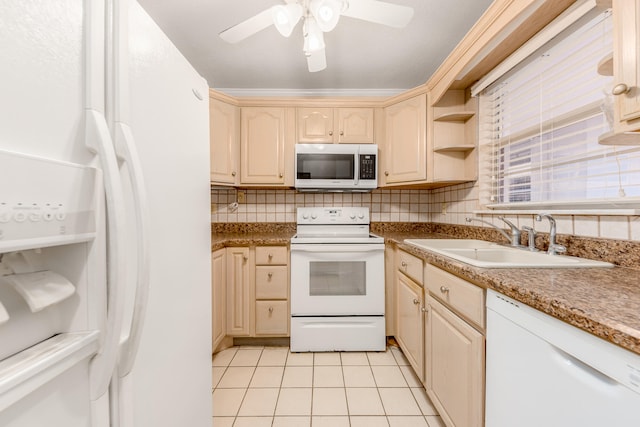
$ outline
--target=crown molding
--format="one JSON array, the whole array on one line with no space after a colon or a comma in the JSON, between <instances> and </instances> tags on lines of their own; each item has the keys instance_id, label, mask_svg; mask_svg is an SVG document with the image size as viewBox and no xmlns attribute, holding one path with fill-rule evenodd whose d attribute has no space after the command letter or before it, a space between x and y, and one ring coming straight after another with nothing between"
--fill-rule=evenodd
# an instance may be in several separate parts
<instances>
[{"instance_id":1,"label":"crown molding","mask_svg":"<svg viewBox=\"0 0 640 427\"><path fill-rule=\"evenodd\" d=\"M407 91L407 88L399 89L297 89L275 88L213 88L217 91L235 97L391 97Z\"/></svg>"}]
</instances>

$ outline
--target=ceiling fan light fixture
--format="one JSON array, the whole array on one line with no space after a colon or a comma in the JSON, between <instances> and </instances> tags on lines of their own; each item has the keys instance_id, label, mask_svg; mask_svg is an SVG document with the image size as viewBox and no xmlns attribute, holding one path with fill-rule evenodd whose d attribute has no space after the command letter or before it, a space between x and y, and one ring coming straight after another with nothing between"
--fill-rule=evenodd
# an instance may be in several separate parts
<instances>
[{"instance_id":1,"label":"ceiling fan light fixture","mask_svg":"<svg viewBox=\"0 0 640 427\"><path fill-rule=\"evenodd\" d=\"M312 0L309 5L309 9L311 13L315 18L320 29L324 32L328 32L334 29L338 23L343 6L342 0Z\"/></svg>"},{"instance_id":2,"label":"ceiling fan light fixture","mask_svg":"<svg viewBox=\"0 0 640 427\"><path fill-rule=\"evenodd\" d=\"M323 33L315 19L313 17L305 18L304 39L304 45L303 49L306 55L319 51L325 48L325 44L324 40Z\"/></svg>"},{"instance_id":3,"label":"ceiling fan light fixture","mask_svg":"<svg viewBox=\"0 0 640 427\"><path fill-rule=\"evenodd\" d=\"M289 37L291 34L294 28L302 16L303 10L302 5L295 3L291 3L286 5L276 5L271 8L272 18L276 29L285 37Z\"/></svg>"}]
</instances>

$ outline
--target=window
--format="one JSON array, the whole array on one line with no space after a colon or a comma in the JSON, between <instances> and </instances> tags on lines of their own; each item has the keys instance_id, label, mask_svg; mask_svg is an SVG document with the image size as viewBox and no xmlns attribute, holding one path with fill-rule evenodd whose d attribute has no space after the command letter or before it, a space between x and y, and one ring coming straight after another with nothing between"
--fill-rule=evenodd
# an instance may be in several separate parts
<instances>
[{"instance_id":1,"label":"window","mask_svg":"<svg viewBox=\"0 0 640 427\"><path fill-rule=\"evenodd\" d=\"M612 128L610 87L613 78L597 75L597 63L613 50L611 12L606 12L564 32L481 92L480 103L481 192L484 204L493 207L512 207L548 204L569 204L586 201L617 202L640 197L640 147L628 146L619 147L598 145L598 137Z\"/></svg>"}]
</instances>

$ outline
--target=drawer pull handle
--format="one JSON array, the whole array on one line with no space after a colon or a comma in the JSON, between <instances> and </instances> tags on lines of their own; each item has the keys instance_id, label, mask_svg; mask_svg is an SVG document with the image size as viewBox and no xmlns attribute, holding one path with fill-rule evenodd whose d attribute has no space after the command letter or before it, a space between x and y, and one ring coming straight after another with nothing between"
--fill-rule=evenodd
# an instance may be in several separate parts
<instances>
[{"instance_id":1,"label":"drawer pull handle","mask_svg":"<svg viewBox=\"0 0 640 427\"><path fill-rule=\"evenodd\" d=\"M440 289L441 293L443 293L444 294L449 292L449 288L444 286L441 286Z\"/></svg>"},{"instance_id":2,"label":"drawer pull handle","mask_svg":"<svg viewBox=\"0 0 640 427\"><path fill-rule=\"evenodd\" d=\"M269 253L268 256L268 257L270 261L273 257L273 254Z\"/></svg>"},{"instance_id":3,"label":"drawer pull handle","mask_svg":"<svg viewBox=\"0 0 640 427\"><path fill-rule=\"evenodd\" d=\"M271 272L268 273L268 278L271 279L273 275L273 273Z\"/></svg>"},{"instance_id":4,"label":"drawer pull handle","mask_svg":"<svg viewBox=\"0 0 640 427\"><path fill-rule=\"evenodd\" d=\"M273 313L273 307L269 307L268 311L270 312L268 313Z\"/></svg>"},{"instance_id":5,"label":"drawer pull handle","mask_svg":"<svg viewBox=\"0 0 640 427\"><path fill-rule=\"evenodd\" d=\"M420 304L420 301L417 299L413 299L413 303L416 305Z\"/></svg>"}]
</instances>

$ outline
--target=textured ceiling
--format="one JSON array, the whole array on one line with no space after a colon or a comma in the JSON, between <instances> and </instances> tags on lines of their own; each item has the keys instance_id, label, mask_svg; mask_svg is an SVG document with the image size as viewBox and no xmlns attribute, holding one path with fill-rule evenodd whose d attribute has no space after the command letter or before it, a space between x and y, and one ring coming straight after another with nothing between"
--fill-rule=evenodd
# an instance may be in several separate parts
<instances>
[{"instance_id":1,"label":"textured ceiling","mask_svg":"<svg viewBox=\"0 0 640 427\"><path fill-rule=\"evenodd\" d=\"M381 92L408 89L424 83L448 55L490 4L491 0L385 0L392 3L414 7L415 16L405 29L396 29L343 16L335 30L325 34L327 69L316 73L309 73L302 49L302 23L298 24L290 38L284 38L272 26L236 44L228 44L218 37L219 32L281 2L277 0L138 0L142 5L197 70L208 82L210 87L224 90L239 89L246 91L281 89L308 93L339 92Z\"/></svg>"}]
</instances>

